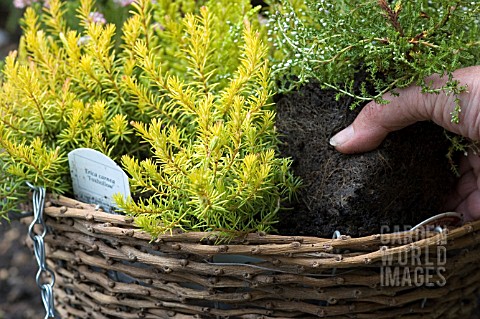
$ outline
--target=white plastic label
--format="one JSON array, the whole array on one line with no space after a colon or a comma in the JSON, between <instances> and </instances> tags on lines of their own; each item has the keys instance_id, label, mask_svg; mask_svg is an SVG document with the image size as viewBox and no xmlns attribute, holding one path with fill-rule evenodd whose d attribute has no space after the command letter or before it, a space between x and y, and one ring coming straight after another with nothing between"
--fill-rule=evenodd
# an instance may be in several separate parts
<instances>
[{"instance_id":1,"label":"white plastic label","mask_svg":"<svg viewBox=\"0 0 480 319\"><path fill-rule=\"evenodd\" d=\"M83 202L93 204L99 204L106 212L112 212L116 207L113 199L113 195L119 193L126 198L130 196L130 189L127 175L112 159L100 152L92 149L85 148L81 148L70 152L68 156L74 194L77 199Z\"/></svg>"}]
</instances>

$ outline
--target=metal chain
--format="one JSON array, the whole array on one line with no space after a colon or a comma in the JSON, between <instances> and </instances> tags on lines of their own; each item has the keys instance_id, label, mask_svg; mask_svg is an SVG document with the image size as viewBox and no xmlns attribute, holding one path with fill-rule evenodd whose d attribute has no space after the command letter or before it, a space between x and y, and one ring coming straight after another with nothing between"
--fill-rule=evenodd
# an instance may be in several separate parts
<instances>
[{"instance_id":1,"label":"metal chain","mask_svg":"<svg viewBox=\"0 0 480 319\"><path fill-rule=\"evenodd\" d=\"M41 291L41 295L46 314L44 318L46 319L55 317L54 302L53 287L55 283L55 276L53 272L46 264L45 244L44 239L47 233L47 229L43 217L45 198L45 189L41 187L36 187L27 182L29 187L33 189L33 208L34 218L28 229L29 235L33 242L33 249L39 269L36 275L36 282ZM40 233L35 233L35 225L40 225L41 227ZM46 281L46 278L50 278L50 282Z\"/></svg>"}]
</instances>

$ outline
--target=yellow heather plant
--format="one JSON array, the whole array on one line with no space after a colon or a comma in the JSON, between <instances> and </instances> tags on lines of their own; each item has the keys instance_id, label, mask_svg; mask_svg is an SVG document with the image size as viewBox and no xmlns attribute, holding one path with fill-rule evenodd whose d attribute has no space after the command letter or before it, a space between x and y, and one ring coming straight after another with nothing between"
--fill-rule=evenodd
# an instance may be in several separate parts
<instances>
[{"instance_id":1,"label":"yellow heather plant","mask_svg":"<svg viewBox=\"0 0 480 319\"><path fill-rule=\"evenodd\" d=\"M31 8L26 10L20 54L13 52L6 58L0 95L0 176L3 181L0 191L2 201L0 216L5 217L8 211L16 209L28 192L26 181L46 188L51 192L72 195L67 158L67 153L81 146L96 149L122 164L130 178L133 198L115 197L121 211L136 217L137 224L154 236L175 228L230 233L272 230L283 201L291 196L300 182L289 173L290 160L277 157L277 136L274 125L275 113L271 104L270 73L266 55L267 49L258 30L257 12L246 0L197 2L186 0L177 2L138 0L132 4L132 13L118 32L114 25L93 19L94 5L93 0L81 0L78 12L78 25L70 26L65 19L64 4L59 0L50 0L50 6L40 14Z\"/></svg>"}]
</instances>

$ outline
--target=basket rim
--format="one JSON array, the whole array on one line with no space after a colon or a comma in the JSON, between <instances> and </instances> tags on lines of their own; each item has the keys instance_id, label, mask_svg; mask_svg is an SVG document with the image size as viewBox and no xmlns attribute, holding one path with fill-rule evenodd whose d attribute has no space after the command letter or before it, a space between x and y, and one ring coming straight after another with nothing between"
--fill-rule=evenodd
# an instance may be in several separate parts
<instances>
[{"instance_id":1,"label":"basket rim","mask_svg":"<svg viewBox=\"0 0 480 319\"><path fill-rule=\"evenodd\" d=\"M375 244L382 247L386 243L390 244L396 242L402 246L415 244L420 245L424 243L432 244L441 239L452 240L480 230L480 219L452 228L446 228L443 233L431 231L426 231L422 228L408 231L382 234L379 233L361 237L352 237L348 235L341 235L336 238L328 238L311 236L267 234L259 232L246 234L230 239L227 246L238 245L263 245L267 244L278 245L291 245L293 249L300 245L317 245L322 246L322 250L329 251L354 246L358 247ZM117 230L123 235L156 243L181 242L194 244L199 243L205 244L216 243L218 232L183 232L179 230L175 230L169 233L161 234L155 238L135 225L133 216L107 213L97 209L96 205L84 203L62 195L48 194L44 212L47 216L58 218L72 218L90 223L94 229L100 232L110 230ZM222 253L221 249L217 249L216 253ZM216 246L221 248L221 244Z\"/></svg>"}]
</instances>

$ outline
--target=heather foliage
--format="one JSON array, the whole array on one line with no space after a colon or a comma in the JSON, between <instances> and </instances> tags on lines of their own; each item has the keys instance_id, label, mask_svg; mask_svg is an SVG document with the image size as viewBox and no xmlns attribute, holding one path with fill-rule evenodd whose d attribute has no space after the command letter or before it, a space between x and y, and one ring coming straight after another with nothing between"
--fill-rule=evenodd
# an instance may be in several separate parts
<instances>
[{"instance_id":1,"label":"heather foliage","mask_svg":"<svg viewBox=\"0 0 480 319\"><path fill-rule=\"evenodd\" d=\"M27 7L24 18L24 31L20 53L13 52L7 57L3 71L4 77L0 92L0 168L2 209L0 216L17 207L28 191L26 181L45 187L51 192L71 194L67 156L69 151L82 147L92 148L110 156L123 165L131 179L133 198L117 198L120 208L137 218L137 223L153 235L178 227L188 230L221 230L228 233L238 231L271 230L281 203L291 195L299 183L289 172L290 160L276 157L277 137L273 123L275 114L271 107L271 84L265 46L257 29L256 10L245 0L196 1L138 0L129 5L132 12L119 29L94 13L98 11L92 0L81 0L74 20L66 18L72 16L68 4L59 0L52 0L39 12L35 7Z\"/></svg>"},{"instance_id":2,"label":"heather foliage","mask_svg":"<svg viewBox=\"0 0 480 319\"><path fill-rule=\"evenodd\" d=\"M273 72L282 91L288 91L308 81L315 79L324 87L336 89L339 96L348 95L356 98L352 107L370 100L374 100L380 103L387 103L382 97L383 93L414 84L421 85L424 91L436 94L443 93L457 95L466 89L458 84L452 77L452 72L457 68L478 64L480 60L480 3L476 1L449 0L429 1L374 0L360 1L299 1L279 0L273 7L273 12L269 24L269 35L277 53ZM449 79L444 87L433 89L425 79L433 73L443 74ZM456 106L452 105L452 121L457 122L461 108L457 101ZM360 88L354 86L355 79L359 72L367 76Z\"/></svg>"}]
</instances>

